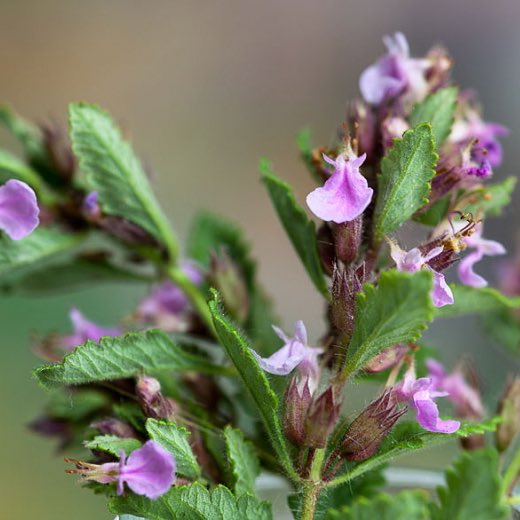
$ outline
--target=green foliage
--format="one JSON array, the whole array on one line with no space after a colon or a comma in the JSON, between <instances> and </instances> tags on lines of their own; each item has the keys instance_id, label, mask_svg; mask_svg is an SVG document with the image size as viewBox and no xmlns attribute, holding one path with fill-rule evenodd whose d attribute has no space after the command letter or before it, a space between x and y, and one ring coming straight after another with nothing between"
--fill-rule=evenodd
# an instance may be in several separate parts
<instances>
[{"instance_id":1,"label":"green foliage","mask_svg":"<svg viewBox=\"0 0 520 520\"><path fill-rule=\"evenodd\" d=\"M432 127L433 135L437 149L439 149L449 134L454 121L454 114L456 106L458 91L456 87L451 86L446 88L440 89L430 95L424 100L415 106L409 118L410 125L414 127L423 122L430 123Z\"/></svg>"},{"instance_id":2,"label":"green foliage","mask_svg":"<svg viewBox=\"0 0 520 520\"><path fill-rule=\"evenodd\" d=\"M484 317L484 323L485 329L494 339L514 352L519 352L520 346L520 318L518 314L515 310L504 308L504 309L491 312Z\"/></svg>"},{"instance_id":3,"label":"green foliage","mask_svg":"<svg viewBox=\"0 0 520 520\"><path fill-rule=\"evenodd\" d=\"M70 135L74 152L78 158L81 170L87 174L87 181L91 190L98 192L100 205L105 213L123 218L141 227L166 246L171 256L175 258L177 250L177 244L166 219L154 196L143 168L128 142L124 141L119 130L109 115L99 107L84 103L72 103L69 108Z\"/></svg>"},{"instance_id":4,"label":"green foliage","mask_svg":"<svg viewBox=\"0 0 520 520\"><path fill-rule=\"evenodd\" d=\"M432 283L431 273L425 270L413 274L403 273L393 270L382 273L377 286L370 284L365 284L362 292L356 295L355 327L353 335L346 354L346 373L350 375L358 371L371 359L385 348L397 343L415 341L420 337L421 331L427 327L425 323L433 318L434 310L431 300L430 294Z\"/></svg>"},{"instance_id":5,"label":"green foliage","mask_svg":"<svg viewBox=\"0 0 520 520\"><path fill-rule=\"evenodd\" d=\"M512 195L516 185L517 179L514 177L509 177L501 182L484 186L473 191L468 199L468 203L462 210L471 213L479 218L484 214L487 216L499 216L504 208L510 204Z\"/></svg>"},{"instance_id":6,"label":"green foliage","mask_svg":"<svg viewBox=\"0 0 520 520\"><path fill-rule=\"evenodd\" d=\"M382 240L384 236L393 232L413 215L418 210L428 202L427 196L430 190L430 181L434 175L436 162L438 157L434 150L434 142L431 125L423 123L415 128L404 133L402 139L396 139L387 156L381 161L381 172L378 177L378 192L374 220L374 231L376 240Z\"/></svg>"},{"instance_id":7,"label":"green foliage","mask_svg":"<svg viewBox=\"0 0 520 520\"><path fill-rule=\"evenodd\" d=\"M83 238L81 234L74 235L62 232L54 228L39 227L32 233L22 240L16 241L12 240L4 234L0 234L0 282L10 282L13 276L20 276L25 275L33 270L39 270L42 263L52 261L61 258L64 254L69 253L80 243Z\"/></svg>"},{"instance_id":8,"label":"green foliage","mask_svg":"<svg viewBox=\"0 0 520 520\"><path fill-rule=\"evenodd\" d=\"M200 477L200 468L188 441L189 431L185 428L179 426L172 422L164 421L160 421L153 419L146 420L146 429L151 439L157 442L174 455L176 460L177 473L191 479L196 479Z\"/></svg>"},{"instance_id":9,"label":"green foliage","mask_svg":"<svg viewBox=\"0 0 520 520\"><path fill-rule=\"evenodd\" d=\"M168 493L153 501L142 496L134 495L113 498L110 502L109 507L110 511L115 514L123 513L137 515L144 517L148 520L272 520L271 506L266 502L262 502L250 495L234 496L226 487L218 486L210 491L198 483L187 486L173 487Z\"/></svg>"},{"instance_id":10,"label":"green foliage","mask_svg":"<svg viewBox=\"0 0 520 520\"><path fill-rule=\"evenodd\" d=\"M61 363L42 366L33 372L36 377L45 387L53 387L59 385L73 385L132 377L142 373L150 373L161 370L178 371L182 372L191 370L207 373L228 373L225 368L214 365L204 358L186 352L172 341L164 332L157 330L150 330L142 332L134 332L118 337L104 337L97 343L88 341L66 356Z\"/></svg>"},{"instance_id":11,"label":"green foliage","mask_svg":"<svg viewBox=\"0 0 520 520\"><path fill-rule=\"evenodd\" d=\"M37 173L18 158L4 150L0 150L0 185L11 179L17 179L30 185L34 189L36 193L39 193L41 186L41 181Z\"/></svg>"},{"instance_id":12,"label":"green foliage","mask_svg":"<svg viewBox=\"0 0 520 520\"><path fill-rule=\"evenodd\" d=\"M225 349L256 406L265 428L269 435L272 445L280 463L289 477L296 478L295 472L288 452L286 442L281 427L279 415L279 404L278 399L269 382L264 372L260 367L251 352L246 340L229 319L221 311L217 293L213 290L213 298L209 304L218 338Z\"/></svg>"},{"instance_id":13,"label":"green foliage","mask_svg":"<svg viewBox=\"0 0 520 520\"><path fill-rule=\"evenodd\" d=\"M305 212L297 202L290 186L272 173L268 161L264 160L260 164L262 179L268 190L272 202L281 222L306 270L315 286L325 298L329 298L329 293L318 252L318 247L314 222L309 219Z\"/></svg>"},{"instance_id":14,"label":"green foliage","mask_svg":"<svg viewBox=\"0 0 520 520\"><path fill-rule=\"evenodd\" d=\"M445 196L434 203L424 211L418 213L413 217L415 221L421 224L431 226L435 226L439 224L446 216L448 212L450 205L450 200L449 196Z\"/></svg>"},{"instance_id":15,"label":"green foliage","mask_svg":"<svg viewBox=\"0 0 520 520\"><path fill-rule=\"evenodd\" d=\"M439 487L437 491L439 496L439 505L435 504L430 505L432 520L504 520L508 517L507 510L502 500L501 494L502 490L499 474L499 464L497 452L489 448L467 453L463 453L456 462L453 469L449 469L446 474L447 487Z\"/></svg>"},{"instance_id":16,"label":"green foliage","mask_svg":"<svg viewBox=\"0 0 520 520\"><path fill-rule=\"evenodd\" d=\"M141 447L141 443L138 439L132 438L123 438L113 435L100 435L91 440L84 443L84 446L89 449L94 450L102 451L118 457L120 456L120 451L123 450L127 456L133 451Z\"/></svg>"},{"instance_id":17,"label":"green foliage","mask_svg":"<svg viewBox=\"0 0 520 520\"><path fill-rule=\"evenodd\" d=\"M454 303L437 309L437 315L441 317L451 317L472 314L480 314L487 315L489 312L520 308L520 297L514 297L510 298L504 295L495 289L486 287L484 288L478 288L462 285L450 284L454 297Z\"/></svg>"},{"instance_id":18,"label":"green foliage","mask_svg":"<svg viewBox=\"0 0 520 520\"><path fill-rule=\"evenodd\" d=\"M297 140L297 145L302 159L313 178L318 182L322 182L322 179L317 169L313 159L313 147L311 137L311 132L309 128L304 128L298 133Z\"/></svg>"},{"instance_id":19,"label":"green foliage","mask_svg":"<svg viewBox=\"0 0 520 520\"><path fill-rule=\"evenodd\" d=\"M55 418L64 419L75 422L83 419L89 416L95 412L101 412L109 403L107 396L99 391L88 389L61 389L52 393L50 400L46 407L47 414Z\"/></svg>"},{"instance_id":20,"label":"green foliage","mask_svg":"<svg viewBox=\"0 0 520 520\"><path fill-rule=\"evenodd\" d=\"M255 494L255 481L260 471L259 461L254 451L252 444L246 441L243 435L240 431L229 426L224 429L224 435L226 442L227 456L230 463L233 477L233 490L237 495L246 494Z\"/></svg>"},{"instance_id":21,"label":"green foliage","mask_svg":"<svg viewBox=\"0 0 520 520\"><path fill-rule=\"evenodd\" d=\"M395 520L399 519L408 520L429 520L427 504L428 494L424 491L403 491L395 495L381 494L371 499L361 497L355 501L352 505L333 510L328 511L327 520Z\"/></svg>"}]
</instances>

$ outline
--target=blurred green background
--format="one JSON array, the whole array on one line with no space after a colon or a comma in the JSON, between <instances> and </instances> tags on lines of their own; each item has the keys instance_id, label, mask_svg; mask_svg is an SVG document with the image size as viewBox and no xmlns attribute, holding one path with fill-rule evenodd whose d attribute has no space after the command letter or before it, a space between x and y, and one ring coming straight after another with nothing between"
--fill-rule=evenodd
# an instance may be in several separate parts
<instances>
[{"instance_id":1,"label":"blurred green background","mask_svg":"<svg viewBox=\"0 0 520 520\"><path fill-rule=\"evenodd\" d=\"M261 261L261 277L275 300L289 330L296 319L304 319L313 338L320 336L322 307L275 218L257 176L258 157L269 156L277 173L293 184L300 201L313 185L299 163L294 143L297 131L309 125L317 143L329 143L343 118L348 100L357 94L358 74L383 52L381 36L401 29L409 38L413 53L421 56L433 43L444 42L456 60L455 79L463 86L478 89L488 119L502 122L512 130L505 144L506 160L496 178L516 173L520 155L520 104L518 100L520 81L520 4L519 0L419 2L415 0L319 0L210 1L60 0L0 0L1 102L9 103L25 116L40 121L51 118L64 122L68 102L81 100L96 102L108 109L127 131L146 165L153 169L156 191L181 238L186 234L191 217L198 208L209 208L240 221L250 238L257 258ZM0 469L0 515L1 519L78 520L111 518L104 508L103 500L84 491L64 472L65 465L50 442L33 436L24 426L40 411L46 397L31 378L31 369L39 363L29 349L33 332L66 331L68 307L76 305L92 319L108 326L130 311L147 288L116 286L101 287L49 298L1 297L0 302L0 356L2 367ZM492 403L503 383L505 374L515 367L514 359L480 334L473 320L457 320L433 327L429 334L432 342L442 343L448 365L469 348L475 353L487 403ZM489 223L485 233L513 249L519 214L518 202L500 219ZM406 462L436 468L448 459L450 451L442 450ZM14 146L3 132L0 136L1 146ZM492 279L493 261L481 268Z\"/></svg>"}]
</instances>

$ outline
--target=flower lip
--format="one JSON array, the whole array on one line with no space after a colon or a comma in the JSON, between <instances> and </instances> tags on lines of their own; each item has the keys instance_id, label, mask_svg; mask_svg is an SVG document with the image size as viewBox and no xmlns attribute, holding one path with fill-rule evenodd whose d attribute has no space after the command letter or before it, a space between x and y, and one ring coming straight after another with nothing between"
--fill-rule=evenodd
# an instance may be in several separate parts
<instances>
[{"instance_id":1,"label":"flower lip","mask_svg":"<svg viewBox=\"0 0 520 520\"><path fill-rule=\"evenodd\" d=\"M4 231L12 240L20 240L32 233L39 223L39 209L35 192L25 183L16 179L10 179L0 187L0 230Z\"/></svg>"}]
</instances>

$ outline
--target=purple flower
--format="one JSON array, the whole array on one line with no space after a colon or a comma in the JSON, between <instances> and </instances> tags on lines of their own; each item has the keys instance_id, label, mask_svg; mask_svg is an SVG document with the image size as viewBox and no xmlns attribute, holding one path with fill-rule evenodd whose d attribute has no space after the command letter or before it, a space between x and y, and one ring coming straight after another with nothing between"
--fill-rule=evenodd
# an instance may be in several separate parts
<instances>
[{"instance_id":1,"label":"purple flower","mask_svg":"<svg viewBox=\"0 0 520 520\"><path fill-rule=\"evenodd\" d=\"M366 153L359 157L354 156L348 160L345 154L341 154L334 160L325 155L324 160L336 169L323 186L315 189L306 197L307 205L316 216L325 221L332 221L339 224L350 221L361 215L371 201L373 193L373 189L369 187L366 179L359 170L366 157Z\"/></svg>"},{"instance_id":2,"label":"purple flower","mask_svg":"<svg viewBox=\"0 0 520 520\"><path fill-rule=\"evenodd\" d=\"M488 285L487 281L473 270L474 265L485 256L491 256L502 255L506 253L504 246L498 242L482 238L482 226L478 225L473 235L464 238L464 242L468 247L476 249L466 256L460 263L458 267L458 274L461 281L466 285L479 288L484 287Z\"/></svg>"},{"instance_id":3,"label":"purple flower","mask_svg":"<svg viewBox=\"0 0 520 520\"><path fill-rule=\"evenodd\" d=\"M362 96L366 102L375 105L380 105L383 101L397 96L405 92L411 97L410 101L418 101L426 95L428 86L424 74L428 64L426 60L410 58L409 46L405 36L399 31L392 36L387 36L382 39L389 52L383 56L374 64L368 67L360 76L359 85Z\"/></svg>"},{"instance_id":4,"label":"purple flower","mask_svg":"<svg viewBox=\"0 0 520 520\"><path fill-rule=\"evenodd\" d=\"M0 230L4 231L12 240L21 240L32 232L39 225L39 209L34 191L25 183L15 179L11 179L0 187Z\"/></svg>"},{"instance_id":5,"label":"purple flower","mask_svg":"<svg viewBox=\"0 0 520 520\"><path fill-rule=\"evenodd\" d=\"M263 358L252 349L250 350L264 371L276 375L287 375L297 367L302 377L302 381L306 381L312 394L317 387L319 376L319 370L318 357L323 351L323 349L309 346L307 343L307 334L305 326L302 321L297 321L294 330L294 337L290 338L280 329L274 326L273 328L277 335L284 341L284 345L276 352L267 358Z\"/></svg>"},{"instance_id":6,"label":"purple flower","mask_svg":"<svg viewBox=\"0 0 520 520\"><path fill-rule=\"evenodd\" d=\"M393 394L398 401L407 401L415 410L417 422L427 431L442 433L453 433L459 429L460 425L460 421L450 420L444 420L439 417L439 411L434 399L438 397L448 396L448 392L440 392L435 389L432 378L424 378L416 379L413 367L410 367L406 373L403 380L394 387Z\"/></svg>"},{"instance_id":7,"label":"purple flower","mask_svg":"<svg viewBox=\"0 0 520 520\"><path fill-rule=\"evenodd\" d=\"M186 314L190 309L190 304L188 299L182 290L176 285L169 281L165 281L154 288L150 294L140 302L137 313L139 318L143 321L151 322L169 331L182 331L187 327ZM203 275L199 268L192 262L184 262L181 268L194 285L200 285L203 280Z\"/></svg>"},{"instance_id":8,"label":"purple flower","mask_svg":"<svg viewBox=\"0 0 520 520\"><path fill-rule=\"evenodd\" d=\"M93 191L87 194L83 200L83 211L87 218L94 220L100 217L101 211L98 200L99 199L98 192Z\"/></svg>"},{"instance_id":9,"label":"purple flower","mask_svg":"<svg viewBox=\"0 0 520 520\"><path fill-rule=\"evenodd\" d=\"M437 391L446 392L449 400L455 405L457 414L462 417L473 418L481 418L484 412L482 403L478 392L466 382L462 373L460 370L456 370L449 374L447 374L442 364L437 361L432 359L427 359L426 364L429 373L428 376L432 382L432 389Z\"/></svg>"},{"instance_id":10,"label":"purple flower","mask_svg":"<svg viewBox=\"0 0 520 520\"><path fill-rule=\"evenodd\" d=\"M418 248L414 248L407 252L402 250L393 242L389 240L390 248L390 253L392 258L396 264L397 269L402 272L416 272L422 268L430 269L433 275L433 286L431 295L434 306L439 307L450 304L454 302L453 294L445 279L443 274L432 269L428 264L429 261L444 252L442 246L436 247L424 256Z\"/></svg>"},{"instance_id":11,"label":"purple flower","mask_svg":"<svg viewBox=\"0 0 520 520\"><path fill-rule=\"evenodd\" d=\"M76 463L77 470L70 470L67 472L81 474L85 480L95 481L104 484L117 482L117 491L119 495L123 494L125 482L134 493L145 496L151 499L156 499L167 492L176 480L176 462L174 456L157 443L150 440L140 448L134 451L126 458L125 452L121 450L119 463L114 462L97 465L87 463L73 459L64 459L68 462Z\"/></svg>"},{"instance_id":12,"label":"purple flower","mask_svg":"<svg viewBox=\"0 0 520 520\"><path fill-rule=\"evenodd\" d=\"M60 343L61 347L67 350L73 350L76 346L84 344L88 340L98 342L102 336L117 336L122 333L121 329L116 327L102 327L86 319L78 309L72 308L68 314L73 326L73 334L62 337Z\"/></svg>"}]
</instances>

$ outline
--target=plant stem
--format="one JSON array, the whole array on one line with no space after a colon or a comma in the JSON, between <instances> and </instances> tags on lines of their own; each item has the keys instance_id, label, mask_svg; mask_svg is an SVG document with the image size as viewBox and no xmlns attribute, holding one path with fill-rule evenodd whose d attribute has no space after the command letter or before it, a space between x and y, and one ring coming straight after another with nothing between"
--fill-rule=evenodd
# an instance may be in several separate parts
<instances>
[{"instance_id":1,"label":"plant stem","mask_svg":"<svg viewBox=\"0 0 520 520\"><path fill-rule=\"evenodd\" d=\"M318 498L322 490L321 471L325 455L325 449L316 449L309 453L310 463L309 474L309 478L303 482L303 498L301 520L313 520L314 518Z\"/></svg>"}]
</instances>

